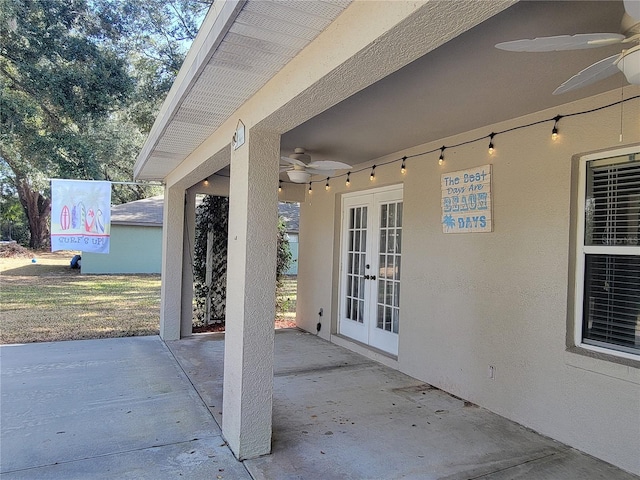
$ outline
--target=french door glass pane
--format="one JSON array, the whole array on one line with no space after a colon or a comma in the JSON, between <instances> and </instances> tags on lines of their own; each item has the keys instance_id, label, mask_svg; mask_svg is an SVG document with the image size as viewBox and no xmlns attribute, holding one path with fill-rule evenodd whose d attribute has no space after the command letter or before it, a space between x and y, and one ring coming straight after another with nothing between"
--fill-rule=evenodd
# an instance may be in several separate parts
<instances>
[{"instance_id":1,"label":"french door glass pane","mask_svg":"<svg viewBox=\"0 0 640 480\"><path fill-rule=\"evenodd\" d=\"M378 260L378 281L377 304L377 328L398 334L399 324L400 263L402 212L402 202L380 205L380 240Z\"/></svg>"},{"instance_id":2,"label":"french door glass pane","mask_svg":"<svg viewBox=\"0 0 640 480\"><path fill-rule=\"evenodd\" d=\"M367 246L366 222L367 216L367 207L356 207L349 209L348 245L347 266L346 315L348 319L363 323L364 319L364 304L365 288L363 274L364 276L366 258L365 254Z\"/></svg>"}]
</instances>

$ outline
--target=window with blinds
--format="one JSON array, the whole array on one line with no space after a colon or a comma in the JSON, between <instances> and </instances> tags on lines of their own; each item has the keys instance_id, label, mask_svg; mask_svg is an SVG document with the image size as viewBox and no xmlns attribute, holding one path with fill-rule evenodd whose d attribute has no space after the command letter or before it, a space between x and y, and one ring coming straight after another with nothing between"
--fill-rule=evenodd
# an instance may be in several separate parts
<instances>
[{"instance_id":1,"label":"window with blinds","mask_svg":"<svg viewBox=\"0 0 640 480\"><path fill-rule=\"evenodd\" d=\"M587 162L584 210L584 243L583 247L584 283L582 330L582 343L631 353L640 354L640 161L638 153L619 157Z\"/></svg>"}]
</instances>

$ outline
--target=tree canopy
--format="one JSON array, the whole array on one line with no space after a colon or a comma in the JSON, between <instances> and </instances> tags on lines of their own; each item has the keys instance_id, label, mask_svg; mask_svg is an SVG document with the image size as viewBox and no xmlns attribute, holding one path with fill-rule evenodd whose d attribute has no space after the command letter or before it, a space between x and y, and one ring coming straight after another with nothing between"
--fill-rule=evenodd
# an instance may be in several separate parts
<instances>
[{"instance_id":1,"label":"tree canopy","mask_svg":"<svg viewBox=\"0 0 640 480\"><path fill-rule=\"evenodd\" d=\"M37 249L45 243L50 203L47 178L131 180L133 164L153 120L180 67L192 39L211 2L204 0L0 0L0 161L8 168L0 169L4 196L12 188L22 207L30 232L30 246ZM123 202L143 197L144 189L131 186L114 190L114 201Z\"/></svg>"}]
</instances>

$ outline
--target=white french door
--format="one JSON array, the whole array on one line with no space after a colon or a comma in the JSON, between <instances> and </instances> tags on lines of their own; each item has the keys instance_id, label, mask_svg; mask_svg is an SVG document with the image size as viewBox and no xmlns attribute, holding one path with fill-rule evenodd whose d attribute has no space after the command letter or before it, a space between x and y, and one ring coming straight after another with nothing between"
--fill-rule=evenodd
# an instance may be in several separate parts
<instances>
[{"instance_id":1,"label":"white french door","mask_svg":"<svg viewBox=\"0 0 640 480\"><path fill-rule=\"evenodd\" d=\"M395 355L398 353L399 311L402 234L403 195L402 186L390 187L344 195L342 201L341 293L339 320L339 333L353 339Z\"/></svg>"}]
</instances>

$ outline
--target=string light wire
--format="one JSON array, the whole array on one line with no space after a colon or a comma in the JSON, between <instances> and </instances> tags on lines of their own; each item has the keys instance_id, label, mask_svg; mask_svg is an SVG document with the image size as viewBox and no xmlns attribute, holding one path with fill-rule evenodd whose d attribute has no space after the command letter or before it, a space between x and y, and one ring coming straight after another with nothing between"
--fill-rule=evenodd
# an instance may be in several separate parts
<instances>
[{"instance_id":1,"label":"string light wire","mask_svg":"<svg viewBox=\"0 0 640 480\"><path fill-rule=\"evenodd\" d=\"M438 152L443 152L442 148L447 149L456 148L478 142L484 140L485 142L488 136L484 136L475 138L469 140L446 146L397 158L368 167L364 167L356 170L351 170L345 173L331 177L336 178L346 177L346 186L350 186L350 175L369 170L373 173L376 168L418 157L424 156ZM559 120L593 113L625 103L635 100L640 99L640 94L629 98L619 100L611 103L590 109L552 117L494 132L492 132L494 136L501 135L526 128L535 126L553 121L555 126ZM321 182L326 180L313 180L309 182L309 190L311 193L311 184ZM283 183L288 183L295 184L296 182L282 180Z\"/></svg>"}]
</instances>

